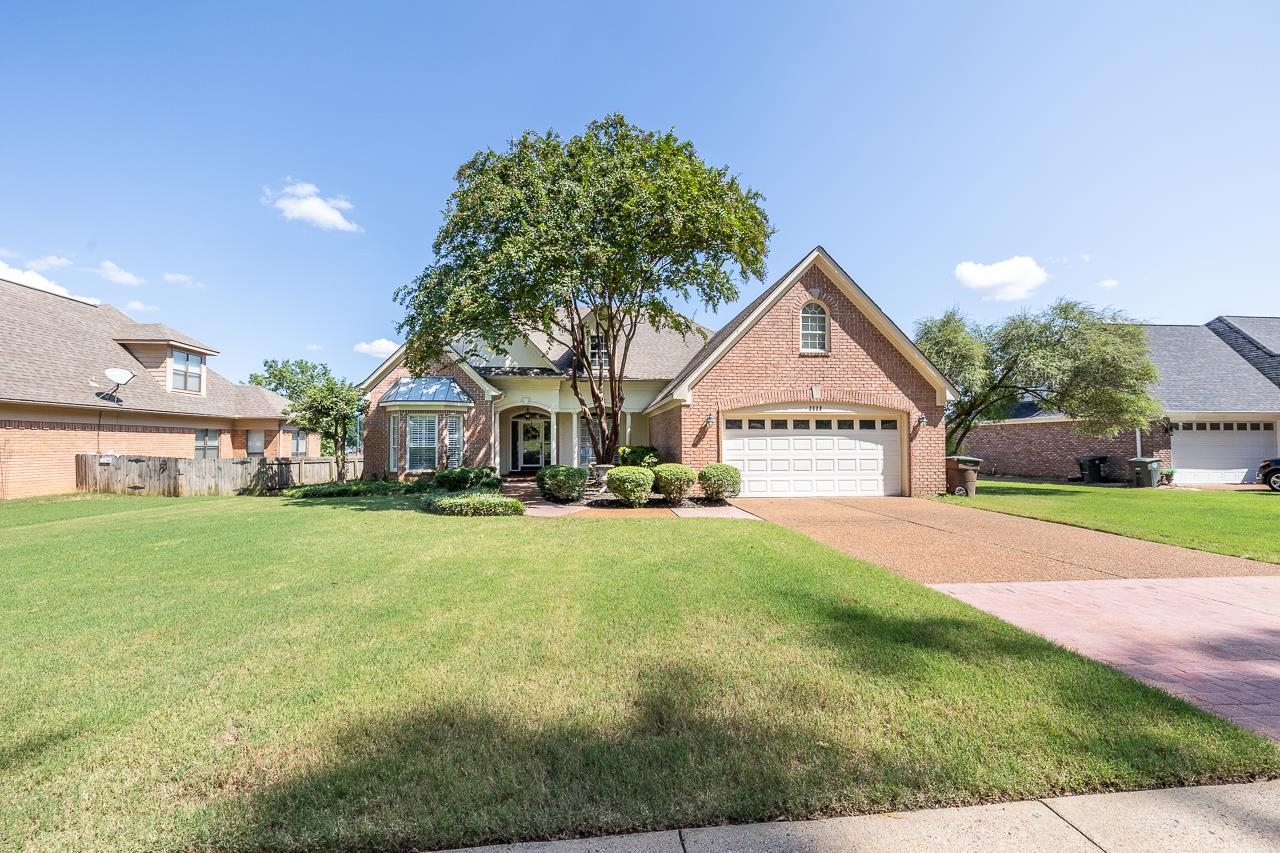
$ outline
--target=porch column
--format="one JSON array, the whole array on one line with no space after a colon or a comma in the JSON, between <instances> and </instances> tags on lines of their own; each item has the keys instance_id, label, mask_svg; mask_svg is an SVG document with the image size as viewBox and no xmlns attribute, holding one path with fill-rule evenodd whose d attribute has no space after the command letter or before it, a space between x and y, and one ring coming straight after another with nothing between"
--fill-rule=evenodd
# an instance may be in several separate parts
<instances>
[{"instance_id":1,"label":"porch column","mask_svg":"<svg viewBox=\"0 0 1280 853\"><path fill-rule=\"evenodd\" d=\"M558 433L557 429L558 411L552 411L550 418L550 441L551 447L550 464L554 465L559 464L558 457Z\"/></svg>"},{"instance_id":2,"label":"porch column","mask_svg":"<svg viewBox=\"0 0 1280 853\"><path fill-rule=\"evenodd\" d=\"M623 412L624 422L624 442L627 446L631 444L631 413L625 411Z\"/></svg>"},{"instance_id":3,"label":"porch column","mask_svg":"<svg viewBox=\"0 0 1280 853\"><path fill-rule=\"evenodd\" d=\"M572 448L572 465L576 467L580 464L581 457L579 444L580 442L580 419L581 415L580 411L575 411L573 423Z\"/></svg>"}]
</instances>

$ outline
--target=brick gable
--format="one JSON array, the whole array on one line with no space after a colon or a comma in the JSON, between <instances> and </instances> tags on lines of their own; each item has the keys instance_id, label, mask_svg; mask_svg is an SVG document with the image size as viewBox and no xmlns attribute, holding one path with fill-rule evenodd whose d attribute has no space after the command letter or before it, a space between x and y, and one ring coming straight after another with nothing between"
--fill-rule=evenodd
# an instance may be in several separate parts
<instances>
[{"instance_id":1,"label":"brick gable","mask_svg":"<svg viewBox=\"0 0 1280 853\"><path fill-rule=\"evenodd\" d=\"M691 404L655 416L649 424L654 445L671 457L670 448L679 447L680 460L697 468L721 459L720 419L723 411L759 404L793 402L816 403L827 402L879 407L904 413L910 444L910 495L930 495L944 490L945 426L935 387L816 264L799 277L776 302L691 389ZM800 313L805 304L816 299L829 310L828 353L813 354L800 352ZM928 418L928 426L915 425L920 413Z\"/></svg>"}]
</instances>

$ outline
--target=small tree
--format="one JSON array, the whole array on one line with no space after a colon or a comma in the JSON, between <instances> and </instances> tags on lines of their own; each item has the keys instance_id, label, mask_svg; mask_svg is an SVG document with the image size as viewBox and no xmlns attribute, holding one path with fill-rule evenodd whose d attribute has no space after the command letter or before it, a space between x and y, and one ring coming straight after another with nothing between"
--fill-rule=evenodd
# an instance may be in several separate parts
<instances>
[{"instance_id":1,"label":"small tree","mask_svg":"<svg viewBox=\"0 0 1280 853\"><path fill-rule=\"evenodd\" d=\"M1034 400L1047 410L1073 417L1077 433L1113 436L1122 429L1144 429L1163 412L1148 391L1158 376L1151 362L1144 331L1122 312L1097 309L1081 302L1062 300L1036 314L1024 312L988 327L971 321L956 308L916 324L916 344L955 385L960 397L947 407L947 451L957 453L974 425L982 421L1003 419L1021 400Z\"/></svg>"},{"instance_id":2,"label":"small tree","mask_svg":"<svg viewBox=\"0 0 1280 853\"><path fill-rule=\"evenodd\" d=\"M318 433L324 441L332 442L337 465L337 477L339 482L346 482L346 439L350 429L356 418L367 410L369 403L358 386L330 375L302 392L300 399L292 400L285 414L302 429Z\"/></svg>"},{"instance_id":3,"label":"small tree","mask_svg":"<svg viewBox=\"0 0 1280 853\"><path fill-rule=\"evenodd\" d=\"M408 313L398 328L406 335L406 359L411 370L420 374L442 360L455 358L454 344L472 356L487 347L503 354L520 337L534 336L561 345L573 355L569 380L582 414L600 427L589 432L596 459L609 460L617 449L628 353L641 323L685 335L700 329L672 305L677 298L713 309L739 297L735 279L762 278L770 228L759 193L740 185L727 168L707 166L690 143L671 134L645 131L614 115L590 124L584 134L565 140L557 134L525 132L502 153L482 150L460 168L434 247L435 262L396 295Z\"/></svg>"},{"instance_id":4,"label":"small tree","mask_svg":"<svg viewBox=\"0 0 1280 853\"><path fill-rule=\"evenodd\" d=\"M266 359L263 364L263 372L250 374L249 383L265 387L283 396L291 401L301 400L308 391L333 376L330 369L327 365L302 359L292 360ZM326 455L333 455L336 451L336 445L329 439L321 437L321 452Z\"/></svg>"}]
</instances>

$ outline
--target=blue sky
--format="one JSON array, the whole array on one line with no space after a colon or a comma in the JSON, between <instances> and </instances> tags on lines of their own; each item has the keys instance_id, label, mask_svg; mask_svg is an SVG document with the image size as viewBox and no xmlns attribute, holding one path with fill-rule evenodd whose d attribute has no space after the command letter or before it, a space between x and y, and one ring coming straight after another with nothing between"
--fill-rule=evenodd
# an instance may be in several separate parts
<instances>
[{"instance_id":1,"label":"blue sky","mask_svg":"<svg viewBox=\"0 0 1280 853\"><path fill-rule=\"evenodd\" d=\"M140 320L166 322L222 350L214 368L242 380L266 358L313 358L359 380L378 363L356 345L396 337L393 290L424 268L456 167L478 149L498 146L528 127L576 133L591 119L616 110L642 126L673 129L763 193L776 230L769 271L778 275L816 244L823 244L903 328L955 304L984 321L1069 296L1123 309L1146 321L1199 323L1219 314L1280 314L1275 257L1280 240L1280 51L1280 4L876 4L728 3L560 4L78 4L7 3L0 154L0 273L31 277L123 307ZM714 327L735 309L698 317Z\"/></svg>"}]
</instances>

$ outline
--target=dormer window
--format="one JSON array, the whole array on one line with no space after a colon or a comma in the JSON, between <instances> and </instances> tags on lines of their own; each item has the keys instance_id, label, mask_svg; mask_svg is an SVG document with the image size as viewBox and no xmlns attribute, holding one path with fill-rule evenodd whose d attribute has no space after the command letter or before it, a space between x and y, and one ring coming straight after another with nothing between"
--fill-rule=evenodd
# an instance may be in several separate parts
<instances>
[{"instance_id":1,"label":"dormer window","mask_svg":"<svg viewBox=\"0 0 1280 853\"><path fill-rule=\"evenodd\" d=\"M185 391L198 393L202 392L202 385L204 365L204 356L179 350L172 350L171 390Z\"/></svg>"},{"instance_id":2,"label":"dormer window","mask_svg":"<svg viewBox=\"0 0 1280 853\"><path fill-rule=\"evenodd\" d=\"M594 334L590 336L588 343L588 351L591 368L607 368L609 363L609 354L607 344L603 335Z\"/></svg>"},{"instance_id":3,"label":"dormer window","mask_svg":"<svg viewBox=\"0 0 1280 853\"><path fill-rule=\"evenodd\" d=\"M827 352L828 316L826 309L821 305L815 302L810 302L802 308L800 320L800 352L823 353Z\"/></svg>"}]
</instances>

